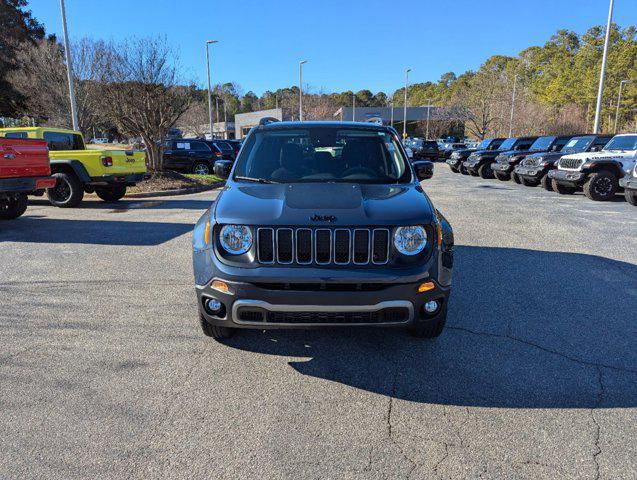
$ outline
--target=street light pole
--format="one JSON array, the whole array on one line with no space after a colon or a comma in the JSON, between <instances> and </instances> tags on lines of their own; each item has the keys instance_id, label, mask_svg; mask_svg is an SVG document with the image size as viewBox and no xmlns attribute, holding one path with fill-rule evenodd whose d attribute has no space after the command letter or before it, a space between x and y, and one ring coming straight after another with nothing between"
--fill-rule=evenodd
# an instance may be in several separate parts
<instances>
[{"instance_id":1,"label":"street light pole","mask_svg":"<svg viewBox=\"0 0 637 480\"><path fill-rule=\"evenodd\" d=\"M593 133L598 135L600 128L600 121L601 117L602 101L604 82L607 58L610 36L614 0L610 0L604 47L603 52L599 83L598 90L594 124Z\"/></svg>"},{"instance_id":2,"label":"street light pole","mask_svg":"<svg viewBox=\"0 0 637 480\"><path fill-rule=\"evenodd\" d=\"M302 99L303 95L302 84L302 65L308 62L304 60L299 62L299 121L303 121Z\"/></svg>"},{"instance_id":3,"label":"street light pole","mask_svg":"<svg viewBox=\"0 0 637 480\"><path fill-rule=\"evenodd\" d=\"M69 41L68 36L66 16L65 5L65 0L60 0L60 4L63 27L65 58L67 69L67 75L71 110L72 126L74 130L78 131L78 120L76 103L72 70L72 66Z\"/></svg>"},{"instance_id":4,"label":"street light pole","mask_svg":"<svg viewBox=\"0 0 637 480\"><path fill-rule=\"evenodd\" d=\"M210 139L213 139L213 114L212 105L211 82L210 68L209 51L209 44L219 43L215 40L207 40L206 43L206 57L207 71L208 93L208 99L209 121L209 127Z\"/></svg>"},{"instance_id":5,"label":"street light pole","mask_svg":"<svg viewBox=\"0 0 637 480\"><path fill-rule=\"evenodd\" d=\"M407 109L408 93L407 95L408 89L408 76L411 71L410 67L409 69L406 69L405 74L405 81L404 104L403 127L403 139L404 141L407 137L406 129L407 123Z\"/></svg>"},{"instance_id":6,"label":"street light pole","mask_svg":"<svg viewBox=\"0 0 637 480\"><path fill-rule=\"evenodd\" d=\"M357 95L353 94L352 105L352 122L355 122L356 101L356 96Z\"/></svg>"},{"instance_id":7,"label":"street light pole","mask_svg":"<svg viewBox=\"0 0 637 480\"><path fill-rule=\"evenodd\" d=\"M614 134L617 134L619 115L620 109L620 105L623 85L631 82L635 80L631 79L625 79L620 82L620 84L617 102L615 119L614 130Z\"/></svg>"},{"instance_id":8,"label":"street light pole","mask_svg":"<svg viewBox=\"0 0 637 480\"><path fill-rule=\"evenodd\" d=\"M431 99L429 99L427 107L426 129L426 140L429 140L429 129L430 113L431 103Z\"/></svg>"},{"instance_id":9,"label":"street light pole","mask_svg":"<svg viewBox=\"0 0 637 480\"><path fill-rule=\"evenodd\" d=\"M514 81L512 94L512 98L510 116L510 120L509 137L510 139L513 135L513 128L514 110L515 106L516 90L517 80L518 76L517 73L514 77Z\"/></svg>"}]
</instances>

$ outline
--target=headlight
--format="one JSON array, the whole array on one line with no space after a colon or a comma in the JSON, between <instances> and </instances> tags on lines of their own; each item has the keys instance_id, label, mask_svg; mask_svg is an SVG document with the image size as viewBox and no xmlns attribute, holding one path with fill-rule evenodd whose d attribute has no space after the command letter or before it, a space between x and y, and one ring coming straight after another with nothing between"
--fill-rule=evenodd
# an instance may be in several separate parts
<instances>
[{"instance_id":1,"label":"headlight","mask_svg":"<svg viewBox=\"0 0 637 480\"><path fill-rule=\"evenodd\" d=\"M253 241L252 233L249 227L240 225L227 225L222 228L220 234L220 244L229 254L239 255L247 252L251 248Z\"/></svg>"},{"instance_id":2,"label":"headlight","mask_svg":"<svg viewBox=\"0 0 637 480\"><path fill-rule=\"evenodd\" d=\"M427 243L427 235L425 229L420 226L406 226L397 228L394 234L394 245L399 252L405 255L415 255L421 252L425 247Z\"/></svg>"}]
</instances>

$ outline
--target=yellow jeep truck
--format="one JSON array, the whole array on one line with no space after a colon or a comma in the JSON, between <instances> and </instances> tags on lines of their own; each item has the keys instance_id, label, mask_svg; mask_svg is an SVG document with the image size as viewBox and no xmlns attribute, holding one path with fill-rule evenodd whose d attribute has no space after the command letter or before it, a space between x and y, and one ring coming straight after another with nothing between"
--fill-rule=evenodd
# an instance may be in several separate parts
<instances>
[{"instance_id":1,"label":"yellow jeep truck","mask_svg":"<svg viewBox=\"0 0 637 480\"><path fill-rule=\"evenodd\" d=\"M140 151L86 149L82 133L71 130L43 127L0 128L0 137L11 138L42 139L47 141L49 151L52 175L57 181L55 187L47 189L47 195L51 204L60 207L75 207L81 202L85 193L94 193L103 200L109 202L117 201L125 195L127 187L134 185L145 177L146 173L145 153Z\"/></svg>"}]
</instances>

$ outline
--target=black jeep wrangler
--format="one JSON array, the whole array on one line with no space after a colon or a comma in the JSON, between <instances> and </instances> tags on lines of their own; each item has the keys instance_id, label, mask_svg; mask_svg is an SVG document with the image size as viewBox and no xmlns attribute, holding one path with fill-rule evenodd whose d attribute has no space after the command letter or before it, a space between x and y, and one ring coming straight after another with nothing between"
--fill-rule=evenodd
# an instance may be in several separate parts
<instances>
[{"instance_id":1,"label":"black jeep wrangler","mask_svg":"<svg viewBox=\"0 0 637 480\"><path fill-rule=\"evenodd\" d=\"M428 161L409 161L394 128L367 123L304 122L275 122L254 127L249 134L235 163L217 160L214 173L229 180L212 207L198 221L193 233L193 261L200 322L204 334L219 339L229 338L237 329L304 328L324 326L388 326L409 328L416 336L431 338L440 335L446 320L453 261L453 235L451 227L423 190L420 181L432 177L434 165Z\"/></svg>"},{"instance_id":2,"label":"black jeep wrangler","mask_svg":"<svg viewBox=\"0 0 637 480\"><path fill-rule=\"evenodd\" d=\"M494 174L492 166L498 156L502 154L524 151L528 150L537 137L512 137L506 139L497 150L479 151L474 152L463 162L463 166L471 176L479 176L486 179L494 178Z\"/></svg>"},{"instance_id":3,"label":"black jeep wrangler","mask_svg":"<svg viewBox=\"0 0 637 480\"><path fill-rule=\"evenodd\" d=\"M572 137L561 149L527 155L514 169L514 173L521 181L525 186L536 186L541 185L545 190L549 191L553 190L551 178L548 177L548 172L556 168L556 164L562 156L575 153L600 151L612 137L611 135L584 135Z\"/></svg>"},{"instance_id":4,"label":"black jeep wrangler","mask_svg":"<svg viewBox=\"0 0 637 480\"><path fill-rule=\"evenodd\" d=\"M455 173L462 173L468 175L468 171L464 168L463 163L473 152L492 151L498 150L500 146L505 140L504 138L486 138L479 143L475 149L466 149L456 150L451 153L448 160L445 161L450 167L451 171Z\"/></svg>"},{"instance_id":5,"label":"black jeep wrangler","mask_svg":"<svg viewBox=\"0 0 637 480\"><path fill-rule=\"evenodd\" d=\"M536 139L527 151L521 151L503 152L496 157L496 161L490 166L496 178L502 181L508 180L512 178L517 183L522 183L526 185L525 181L518 176L514 170L517 165L528 156L542 152L548 153L559 152L573 136L543 136Z\"/></svg>"}]
</instances>

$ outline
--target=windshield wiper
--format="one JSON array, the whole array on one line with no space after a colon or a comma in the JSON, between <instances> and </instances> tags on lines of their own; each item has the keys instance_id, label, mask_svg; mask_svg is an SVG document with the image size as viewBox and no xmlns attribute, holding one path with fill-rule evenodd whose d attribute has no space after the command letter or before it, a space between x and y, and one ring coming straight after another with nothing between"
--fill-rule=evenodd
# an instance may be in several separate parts
<instances>
[{"instance_id":1,"label":"windshield wiper","mask_svg":"<svg viewBox=\"0 0 637 480\"><path fill-rule=\"evenodd\" d=\"M243 176L235 176L234 178L235 180L239 180L251 182L267 184L278 183L271 180L268 180L263 178L259 178Z\"/></svg>"}]
</instances>

